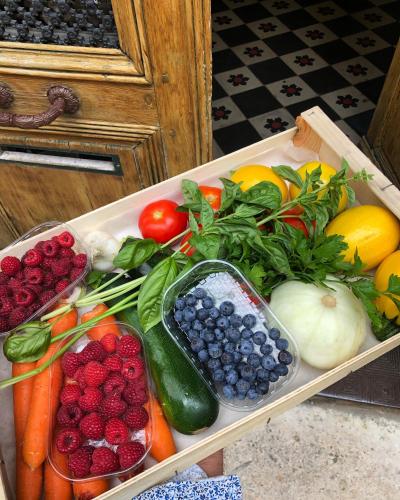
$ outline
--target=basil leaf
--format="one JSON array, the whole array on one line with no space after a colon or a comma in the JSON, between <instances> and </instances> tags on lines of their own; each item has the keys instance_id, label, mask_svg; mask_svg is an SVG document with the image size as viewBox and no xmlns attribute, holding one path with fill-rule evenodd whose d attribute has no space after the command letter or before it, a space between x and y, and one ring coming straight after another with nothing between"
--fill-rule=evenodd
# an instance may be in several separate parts
<instances>
[{"instance_id":1,"label":"basil leaf","mask_svg":"<svg viewBox=\"0 0 400 500\"><path fill-rule=\"evenodd\" d=\"M254 216L259 214L265 210L264 208L258 207L254 205L241 204L236 207L235 212L236 216L245 218Z\"/></svg>"},{"instance_id":2,"label":"basil leaf","mask_svg":"<svg viewBox=\"0 0 400 500\"><path fill-rule=\"evenodd\" d=\"M232 216L223 221L218 221L217 227L221 234L223 234L229 237L229 241L233 242L237 242L245 240L252 240L258 235L258 231L255 219L246 219L239 217Z\"/></svg>"},{"instance_id":3,"label":"basil leaf","mask_svg":"<svg viewBox=\"0 0 400 500\"><path fill-rule=\"evenodd\" d=\"M116 256L113 261L114 266L126 270L131 270L143 264L155 254L161 247L152 239L129 239Z\"/></svg>"},{"instance_id":4,"label":"basil leaf","mask_svg":"<svg viewBox=\"0 0 400 500\"><path fill-rule=\"evenodd\" d=\"M176 278L178 274L178 268L176 262L172 257L168 257L159 263L147 276L141 287L138 299L137 309L140 322L145 332L146 332L161 321L161 304L164 292L172 283Z\"/></svg>"},{"instance_id":5,"label":"basil leaf","mask_svg":"<svg viewBox=\"0 0 400 500\"><path fill-rule=\"evenodd\" d=\"M107 273L100 271L94 270L89 273L89 274L86 279L86 283L92 288L94 289L99 287L102 283L103 279L106 275Z\"/></svg>"},{"instance_id":6,"label":"basil leaf","mask_svg":"<svg viewBox=\"0 0 400 500\"><path fill-rule=\"evenodd\" d=\"M196 182L186 179L182 180L182 187L181 187L184 200L184 206L190 209L195 212L200 212L201 208L202 195L200 191Z\"/></svg>"},{"instance_id":7,"label":"basil leaf","mask_svg":"<svg viewBox=\"0 0 400 500\"><path fill-rule=\"evenodd\" d=\"M279 273L289 276L293 276L290 266L286 253L282 247L279 243L275 242L269 237L264 237L260 238L256 238L252 245L255 249L264 254L268 256L269 264Z\"/></svg>"},{"instance_id":8,"label":"basil leaf","mask_svg":"<svg viewBox=\"0 0 400 500\"><path fill-rule=\"evenodd\" d=\"M296 187L301 188L303 184L303 181L299 174L292 167L284 165L281 165L277 166L273 166L272 169L278 176L294 184Z\"/></svg>"},{"instance_id":9,"label":"basil leaf","mask_svg":"<svg viewBox=\"0 0 400 500\"><path fill-rule=\"evenodd\" d=\"M348 199L348 203L351 205L354 204L356 197L355 198L355 193L353 188L346 184L345 187Z\"/></svg>"},{"instance_id":10,"label":"basil leaf","mask_svg":"<svg viewBox=\"0 0 400 500\"><path fill-rule=\"evenodd\" d=\"M272 209L276 209L280 207L282 199L280 190L276 185L272 183L267 181L263 181L255 185L245 192L241 193L239 197L240 201L245 203L258 205L264 208Z\"/></svg>"},{"instance_id":11,"label":"basil leaf","mask_svg":"<svg viewBox=\"0 0 400 500\"><path fill-rule=\"evenodd\" d=\"M197 234L199 231L198 224L195 217L194 216L192 210L189 209L189 226L191 230L194 234Z\"/></svg>"},{"instance_id":12,"label":"basil leaf","mask_svg":"<svg viewBox=\"0 0 400 500\"><path fill-rule=\"evenodd\" d=\"M31 322L17 328L6 340L3 347L4 354L9 361L18 363L27 362L34 362L41 358L46 352L50 344L51 336L51 327L48 323L38 322Z\"/></svg>"},{"instance_id":13,"label":"basil leaf","mask_svg":"<svg viewBox=\"0 0 400 500\"><path fill-rule=\"evenodd\" d=\"M221 204L220 211L222 212L228 209L232 204L240 192L241 192L240 185L228 179L222 178L220 179L223 184L224 188L221 195Z\"/></svg>"},{"instance_id":14,"label":"basil leaf","mask_svg":"<svg viewBox=\"0 0 400 500\"><path fill-rule=\"evenodd\" d=\"M214 212L208 201L203 197L202 196L201 205L200 222L204 230L210 227L214 222Z\"/></svg>"},{"instance_id":15,"label":"basil leaf","mask_svg":"<svg viewBox=\"0 0 400 500\"><path fill-rule=\"evenodd\" d=\"M400 295L400 276L394 274L390 274L389 280L388 287L386 292L392 294L396 295Z\"/></svg>"},{"instance_id":16,"label":"basil leaf","mask_svg":"<svg viewBox=\"0 0 400 500\"><path fill-rule=\"evenodd\" d=\"M216 234L208 234L203 236L201 235L193 235L190 240L190 244L194 246L206 259L215 259L218 257L220 246L220 236Z\"/></svg>"}]
</instances>

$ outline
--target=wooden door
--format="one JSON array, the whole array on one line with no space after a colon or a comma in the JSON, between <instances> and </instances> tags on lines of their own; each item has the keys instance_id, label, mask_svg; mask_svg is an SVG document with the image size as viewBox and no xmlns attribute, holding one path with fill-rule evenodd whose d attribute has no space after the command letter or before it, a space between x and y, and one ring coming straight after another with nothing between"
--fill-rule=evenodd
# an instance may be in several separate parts
<instances>
[{"instance_id":1,"label":"wooden door","mask_svg":"<svg viewBox=\"0 0 400 500\"><path fill-rule=\"evenodd\" d=\"M400 142L399 138L400 124L400 41L397 47L389 70L375 111L367 135L367 137L370 148L370 152L376 162L391 181L400 187Z\"/></svg>"},{"instance_id":2,"label":"wooden door","mask_svg":"<svg viewBox=\"0 0 400 500\"><path fill-rule=\"evenodd\" d=\"M0 82L12 92L13 100L11 107L0 111L21 114L38 114L50 107L47 92L54 85L66 85L80 100L79 110L73 114L63 114L48 125L28 130L4 125L0 127L0 246L4 246L31 227L46 220L67 220L211 159L211 55L210 0L52 0L0 0L0 73ZM114 42L94 29L93 43L86 39L79 45L79 26L70 20L72 8L80 7L80 16L90 15L90 8L95 19L102 19L108 3L111 16L105 19L114 31ZM56 29L44 36L40 29L46 29L46 22L64 28L71 38L64 39L58 34L58 44L54 44ZM58 156L84 157L67 167L55 165ZM107 170L88 169L85 160L97 159L103 160ZM39 36L28 23L40 17ZM1 29L1 22L8 16L14 20ZM47 10L37 14L34 9L43 9L43 4ZM36 35L41 37L40 43L34 43ZM115 47L103 47L114 43Z\"/></svg>"}]
</instances>

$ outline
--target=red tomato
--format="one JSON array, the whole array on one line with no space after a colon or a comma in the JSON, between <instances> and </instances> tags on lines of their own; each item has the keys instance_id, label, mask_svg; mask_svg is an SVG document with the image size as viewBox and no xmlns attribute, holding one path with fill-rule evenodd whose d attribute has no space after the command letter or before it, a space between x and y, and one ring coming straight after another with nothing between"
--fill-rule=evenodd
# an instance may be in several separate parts
<instances>
[{"instance_id":1,"label":"red tomato","mask_svg":"<svg viewBox=\"0 0 400 500\"><path fill-rule=\"evenodd\" d=\"M303 207L299 205L298 205L290 209L286 210L283 214L284 215L301 215L304 211Z\"/></svg>"},{"instance_id":2,"label":"red tomato","mask_svg":"<svg viewBox=\"0 0 400 500\"><path fill-rule=\"evenodd\" d=\"M184 212L177 212L176 209L178 204L170 200L159 200L146 206L141 213L138 222L139 228L144 238L152 238L158 243L165 243L175 236L179 235L187 227L188 215Z\"/></svg>"},{"instance_id":3,"label":"red tomato","mask_svg":"<svg viewBox=\"0 0 400 500\"><path fill-rule=\"evenodd\" d=\"M179 250L183 253L190 257L191 256L196 252L196 248L192 246L188 242L188 240L192 237L193 233L189 232L188 234L183 237L180 243L180 247Z\"/></svg>"},{"instance_id":4,"label":"red tomato","mask_svg":"<svg viewBox=\"0 0 400 500\"><path fill-rule=\"evenodd\" d=\"M200 185L199 189L203 195L204 198L208 201L210 205L213 209L215 211L219 210L219 209L221 205L221 197L222 191L220 188Z\"/></svg>"},{"instance_id":5,"label":"red tomato","mask_svg":"<svg viewBox=\"0 0 400 500\"><path fill-rule=\"evenodd\" d=\"M310 236L309 235L307 228L305 224L302 219L296 218L289 217L282 219L282 221L295 228L303 232L306 237Z\"/></svg>"}]
</instances>

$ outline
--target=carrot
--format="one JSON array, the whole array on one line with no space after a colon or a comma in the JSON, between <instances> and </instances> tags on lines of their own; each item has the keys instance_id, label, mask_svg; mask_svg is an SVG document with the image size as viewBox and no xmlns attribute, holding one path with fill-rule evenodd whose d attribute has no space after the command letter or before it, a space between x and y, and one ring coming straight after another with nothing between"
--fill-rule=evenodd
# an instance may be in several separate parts
<instances>
[{"instance_id":1,"label":"carrot","mask_svg":"<svg viewBox=\"0 0 400 500\"><path fill-rule=\"evenodd\" d=\"M73 327L77 325L78 316L77 309L73 309L65 314L62 314L53 318L49 319L49 323L53 323L52 324L51 332L53 337L58 335L64 332ZM58 308L64 305L63 304L59 304L57 307Z\"/></svg>"},{"instance_id":2,"label":"carrot","mask_svg":"<svg viewBox=\"0 0 400 500\"><path fill-rule=\"evenodd\" d=\"M146 438L148 442L151 439L150 455L159 462L171 456L176 453L176 447L171 430L165 418L161 408L157 400L154 395L150 394L150 400L144 406L149 413L149 406L152 405L152 418L153 424L151 429L151 423L149 421L145 428Z\"/></svg>"},{"instance_id":3,"label":"carrot","mask_svg":"<svg viewBox=\"0 0 400 500\"><path fill-rule=\"evenodd\" d=\"M30 378L19 382L13 387L14 413L15 439L16 447L16 500L24 500L27 498L34 500L39 500L41 496L42 476L43 475L42 466L32 471L25 463L22 456L22 446L25 428L29 410L33 384L33 379ZM31 370L35 367L35 363L15 363L12 367L12 375L16 376Z\"/></svg>"},{"instance_id":4,"label":"carrot","mask_svg":"<svg viewBox=\"0 0 400 500\"><path fill-rule=\"evenodd\" d=\"M73 488L74 496L75 500L90 500L96 497L105 492L109 489L109 481L106 479L96 479L96 480L81 482L73 482Z\"/></svg>"},{"instance_id":5,"label":"carrot","mask_svg":"<svg viewBox=\"0 0 400 500\"><path fill-rule=\"evenodd\" d=\"M70 481L60 476L47 459L45 466L44 481L44 500L72 500L72 485ZM68 468L68 459L67 455L59 453L55 445L52 449L52 458L58 470L67 472Z\"/></svg>"},{"instance_id":6,"label":"carrot","mask_svg":"<svg viewBox=\"0 0 400 500\"><path fill-rule=\"evenodd\" d=\"M99 340L107 334L111 333L117 336L117 337L121 336L121 331L116 323L116 319L114 315L111 315L99 321L96 326L87 331L86 333L91 340ZM86 322L106 312L109 308L104 304L99 304L90 311L82 315L81 319L81 323Z\"/></svg>"}]
</instances>

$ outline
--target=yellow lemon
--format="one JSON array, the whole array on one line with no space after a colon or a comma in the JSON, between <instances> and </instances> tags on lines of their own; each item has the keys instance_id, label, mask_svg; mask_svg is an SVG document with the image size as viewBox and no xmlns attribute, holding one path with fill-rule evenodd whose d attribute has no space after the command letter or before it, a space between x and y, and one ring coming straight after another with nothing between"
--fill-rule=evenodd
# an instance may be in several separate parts
<instances>
[{"instance_id":1,"label":"yellow lemon","mask_svg":"<svg viewBox=\"0 0 400 500\"><path fill-rule=\"evenodd\" d=\"M285 181L278 176L271 168L263 165L246 165L238 168L231 176L231 180L236 183L242 182L241 187L242 191L246 191L257 184L263 181L268 181L276 185L281 190L282 202L285 202L288 196L288 189Z\"/></svg>"},{"instance_id":2,"label":"yellow lemon","mask_svg":"<svg viewBox=\"0 0 400 500\"><path fill-rule=\"evenodd\" d=\"M390 275L394 274L400 277L400 251L396 251L391 254L382 261L377 270L374 279L376 288L380 291L386 291L388 286ZM392 319L397 317L396 322L400 326L400 311L396 305L389 297L381 296L376 301L376 305L379 311L385 314L387 318ZM393 296L398 300L400 300L400 296L398 295Z\"/></svg>"},{"instance_id":3,"label":"yellow lemon","mask_svg":"<svg viewBox=\"0 0 400 500\"><path fill-rule=\"evenodd\" d=\"M335 169L331 166L325 163L318 161L312 161L314 162L309 162L301 166L297 171L301 178L305 181L306 173L310 173L314 170L320 166L321 168L321 174L320 179L324 185L328 184L331 177L337 173ZM346 208L348 201L347 193L344 187L341 188L342 194L339 203L338 208L338 212L342 211ZM300 190L298 187L293 184L291 184L289 189L290 193L291 199L293 199L299 194ZM323 196L324 191L320 191L319 198Z\"/></svg>"},{"instance_id":4,"label":"yellow lemon","mask_svg":"<svg viewBox=\"0 0 400 500\"><path fill-rule=\"evenodd\" d=\"M400 224L396 217L387 209L383 207L370 205L363 205L350 208L344 211L333 219L328 225L326 229L326 235L338 234L344 236L344 241L348 244L348 248L345 253L345 260L349 262L353 261L354 254L357 248L359 256L365 265L364 270L369 270L375 267L379 264L388 256L397 249L400 241Z\"/></svg>"}]
</instances>

